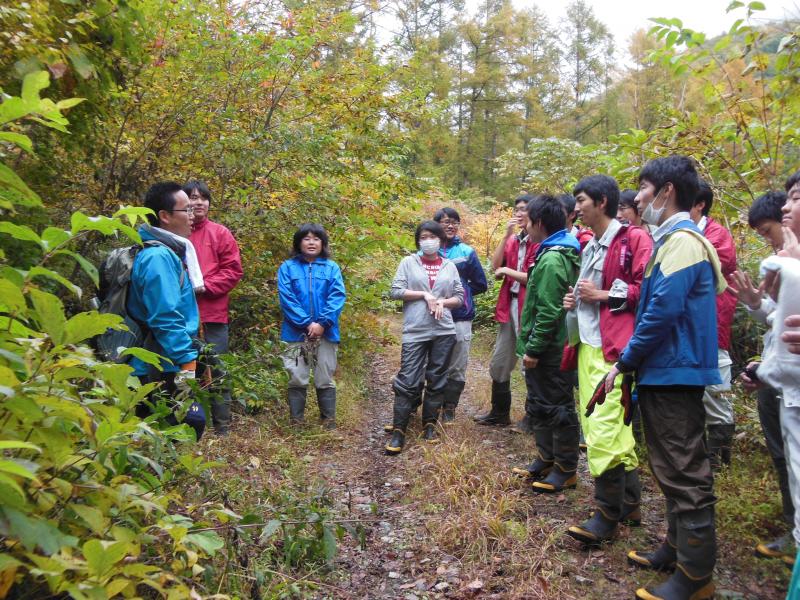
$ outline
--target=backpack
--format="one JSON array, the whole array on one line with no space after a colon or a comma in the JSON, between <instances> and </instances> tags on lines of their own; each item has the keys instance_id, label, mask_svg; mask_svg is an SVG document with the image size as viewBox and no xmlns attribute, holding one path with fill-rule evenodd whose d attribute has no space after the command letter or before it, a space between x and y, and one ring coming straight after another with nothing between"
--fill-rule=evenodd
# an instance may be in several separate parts
<instances>
[{"instance_id":1,"label":"backpack","mask_svg":"<svg viewBox=\"0 0 800 600\"><path fill-rule=\"evenodd\" d=\"M152 335L148 327L143 323L136 320L128 313L127 306L128 294L133 266L137 254L148 247L163 246L161 242L149 239L142 244L112 250L105 259L99 268L98 312L118 315L122 317L127 330L108 329L94 338L94 347L101 360L119 363L127 363L130 357L119 355L126 349L132 347L148 348L153 346ZM185 276L181 273L181 286Z\"/></svg>"}]
</instances>

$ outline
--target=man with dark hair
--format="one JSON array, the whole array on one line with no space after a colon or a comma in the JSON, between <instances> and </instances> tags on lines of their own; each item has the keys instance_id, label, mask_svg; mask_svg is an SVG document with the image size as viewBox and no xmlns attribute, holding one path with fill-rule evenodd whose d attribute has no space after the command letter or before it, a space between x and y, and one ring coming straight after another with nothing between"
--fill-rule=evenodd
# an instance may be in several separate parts
<instances>
[{"instance_id":1,"label":"man with dark hair","mask_svg":"<svg viewBox=\"0 0 800 600\"><path fill-rule=\"evenodd\" d=\"M148 215L149 224L139 227L139 233L143 241L150 243L137 253L133 265L127 304L128 312L133 319L145 326L148 333L147 348L169 359L161 364L162 372L135 357L130 361L135 374L143 383L162 382L161 392L174 397L190 393L189 380L194 379L198 354L193 339L197 335L199 319L195 290L203 290L203 279L194 249L188 239L191 233L193 211L189 199L179 184L172 182L161 182L153 185L146 194L145 205L154 212ZM142 416L150 413L146 406L139 406L136 412ZM203 427L196 426L195 430L199 439Z\"/></svg>"},{"instance_id":2,"label":"man with dark hair","mask_svg":"<svg viewBox=\"0 0 800 600\"><path fill-rule=\"evenodd\" d=\"M211 344L212 355L226 354L229 350L229 335L228 320L229 295L243 275L239 248L231 232L224 226L208 219L211 197L207 184L191 179L182 188L189 198L194 212L194 217L190 239L197 252L204 281L204 290L197 297L205 343ZM223 436L229 433L231 418L231 392L229 382L224 381L225 371L220 368L219 359L215 359L212 374L214 381L211 409L215 432Z\"/></svg>"},{"instance_id":3,"label":"man with dark hair","mask_svg":"<svg viewBox=\"0 0 800 600\"><path fill-rule=\"evenodd\" d=\"M716 295L726 288L716 252L689 217L697 194L697 174L693 161L686 156L670 156L650 161L640 172L638 200L644 221L659 226L653 234L654 252L645 270L634 333L606 378L606 392L612 392L617 375L637 372L638 395L651 469L666 499L667 539L653 552L629 551L628 558L633 565L658 570L678 569L669 579L651 591L644 588L637 589L636 598L651 600L681 598L710 599L714 595L713 570L716 559L713 477L704 441L705 415L702 399L705 386L721 383L717 366L716 312Z\"/></svg>"},{"instance_id":4,"label":"man with dark hair","mask_svg":"<svg viewBox=\"0 0 800 600\"><path fill-rule=\"evenodd\" d=\"M573 394L572 377L560 369L566 334L562 301L570 285L575 281L580 260L579 256L580 248L576 238L565 229L566 215L559 201L551 195L540 195L529 201L527 230L532 241L538 245L537 255L528 277L530 285L522 313L520 333L517 342L517 353L523 360L527 390L527 404L533 427L538 455L529 472L535 492L552 493L576 486L579 434Z\"/></svg>"},{"instance_id":5,"label":"man with dark hair","mask_svg":"<svg viewBox=\"0 0 800 600\"><path fill-rule=\"evenodd\" d=\"M566 214L566 223L565 228L578 240L582 251L588 242L593 237L593 233L589 227L576 225L575 222L578 219L577 200L573 194L564 193L557 196L558 201L562 204Z\"/></svg>"},{"instance_id":6,"label":"man with dark hair","mask_svg":"<svg viewBox=\"0 0 800 600\"><path fill-rule=\"evenodd\" d=\"M569 528L568 534L586 544L598 544L611 539L616 532L618 523L624 520L639 522L641 518L639 506L641 493L634 437L630 427L624 423L621 387L615 387L603 403L594 406L591 400L598 385L609 371L633 333L635 315L645 268L652 252L652 242L647 232L638 227L622 224L614 218L618 210L619 189L615 179L604 175L594 175L582 179L574 189L581 222L594 231L594 236L582 251L579 280L564 298L569 345L577 350L577 361L581 424L587 444L587 457L590 473L595 480L595 497L597 509L589 520Z\"/></svg>"},{"instance_id":7,"label":"man with dark hair","mask_svg":"<svg viewBox=\"0 0 800 600\"><path fill-rule=\"evenodd\" d=\"M526 230L527 218L527 203L534 197L528 194L523 194L514 200L514 216L508 223L504 238L496 249L492 257L492 266L496 279L503 279L495 309L495 319L499 325L496 341L490 362L489 371L492 379L491 408L488 413L474 417L475 422L484 425L510 425L511 390L510 385L511 375L516 365L516 349L520 312L524 302L528 277L528 270L533 261L538 246L531 241ZM522 422L529 421L530 415L526 403L526 415Z\"/></svg>"},{"instance_id":8,"label":"man with dark hair","mask_svg":"<svg viewBox=\"0 0 800 600\"><path fill-rule=\"evenodd\" d=\"M456 343L451 354L447 382L444 392L441 420L443 425L453 424L455 417L455 411L464 388L472 334L472 321L475 316L474 296L485 292L488 287L484 271L475 251L458 236L460 217L454 208L445 207L435 213L434 220L442 225L448 242L439 250L441 255L455 264L458 270L464 291L464 297L462 306L451 311L456 330Z\"/></svg>"},{"instance_id":9,"label":"man with dark hair","mask_svg":"<svg viewBox=\"0 0 800 600\"><path fill-rule=\"evenodd\" d=\"M717 314L718 364L722 384L707 386L703 398L706 414L708 448L712 469L717 470L723 465L729 465L731 458L731 447L735 430L733 402L730 396L731 384L731 369L732 361L729 354L731 342L731 331L737 300L736 292L730 287L716 298ZM691 219L717 251L723 275L729 286L733 284L732 274L737 268L735 243L729 231L709 216L713 201L713 190L705 180L699 179L699 191L694 205L690 211Z\"/></svg>"},{"instance_id":10,"label":"man with dark hair","mask_svg":"<svg viewBox=\"0 0 800 600\"><path fill-rule=\"evenodd\" d=\"M782 502L782 515L786 524L793 526L795 509L789 486L789 479L780 422L780 408L782 401L780 391L768 385L762 385L756 389L758 414L767 449L772 459L777 476ZM757 198L748 211L748 225L769 243L775 253L779 252L783 247L782 208L786 201L786 193L778 191L770 191ZM771 316L775 308L775 303L770 297L764 297L745 272L737 271L733 274L734 284L738 292L738 297L755 320L768 327L763 337L763 347L768 348L771 343ZM795 547L791 533L785 533L774 540L758 543L755 550L756 555L762 558L770 558L790 560L795 557ZM748 384L749 378L743 373L742 378Z\"/></svg>"}]
</instances>

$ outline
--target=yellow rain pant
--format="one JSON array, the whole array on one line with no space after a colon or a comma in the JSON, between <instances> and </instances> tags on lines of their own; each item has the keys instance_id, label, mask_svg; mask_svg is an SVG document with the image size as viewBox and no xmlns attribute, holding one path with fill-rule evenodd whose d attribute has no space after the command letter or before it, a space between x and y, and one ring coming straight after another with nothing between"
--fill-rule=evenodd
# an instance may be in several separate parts
<instances>
[{"instance_id":1,"label":"yellow rain pant","mask_svg":"<svg viewBox=\"0 0 800 600\"><path fill-rule=\"evenodd\" d=\"M597 348L581 343L578 348L578 371L581 426L587 446L587 459L591 476L595 478L620 464L624 464L626 472L638 467L638 459L635 452L635 442L631 427L623 424L623 408L620 402L621 396L620 384L622 377L618 377L614 389L607 396L603 405L596 405L594 412L588 417L584 416L586 408L599 381L606 376L613 364L606 362L601 348Z\"/></svg>"}]
</instances>

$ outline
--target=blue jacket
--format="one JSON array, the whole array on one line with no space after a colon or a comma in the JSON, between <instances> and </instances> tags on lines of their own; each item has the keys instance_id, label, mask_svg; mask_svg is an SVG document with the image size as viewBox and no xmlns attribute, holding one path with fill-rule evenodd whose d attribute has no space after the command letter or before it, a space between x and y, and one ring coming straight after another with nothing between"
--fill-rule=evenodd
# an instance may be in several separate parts
<instances>
[{"instance_id":1,"label":"blue jacket","mask_svg":"<svg viewBox=\"0 0 800 600\"><path fill-rule=\"evenodd\" d=\"M127 303L128 313L136 320L147 325L155 341L155 346L146 348L170 359L172 364L162 361L163 371L172 372L180 370L180 365L196 360L198 354L193 343L193 338L197 335L199 324L199 313L192 285L182 260L183 249L176 244L170 247L164 246L146 247L138 252L133 265ZM130 363L136 376L143 376L154 368L133 357ZM139 228L142 240L152 240L157 239L145 228Z\"/></svg>"},{"instance_id":2,"label":"blue jacket","mask_svg":"<svg viewBox=\"0 0 800 600\"><path fill-rule=\"evenodd\" d=\"M459 237L455 236L444 249L440 249L440 255L448 259L456 265L464 291L464 300L462 306L451 311L454 322L465 321L472 321L475 317L475 311L473 296L483 293L488 289L485 273L474 249L462 242Z\"/></svg>"},{"instance_id":3,"label":"blue jacket","mask_svg":"<svg viewBox=\"0 0 800 600\"><path fill-rule=\"evenodd\" d=\"M278 271L278 289L283 318L281 333L281 340L288 342L302 342L307 328L313 321L325 327L324 338L331 342L339 343L340 339L338 320L346 299L345 288L340 268L334 261L317 257L313 263L306 262L300 255L283 262Z\"/></svg>"},{"instance_id":4,"label":"blue jacket","mask_svg":"<svg viewBox=\"0 0 800 600\"><path fill-rule=\"evenodd\" d=\"M726 286L716 252L693 222L686 220L677 223L655 244L652 256L645 270L633 336L623 351L619 363L622 371L636 369L638 384L659 386L680 385L703 386L721 383L718 366L716 319L716 295L724 290Z\"/></svg>"}]
</instances>

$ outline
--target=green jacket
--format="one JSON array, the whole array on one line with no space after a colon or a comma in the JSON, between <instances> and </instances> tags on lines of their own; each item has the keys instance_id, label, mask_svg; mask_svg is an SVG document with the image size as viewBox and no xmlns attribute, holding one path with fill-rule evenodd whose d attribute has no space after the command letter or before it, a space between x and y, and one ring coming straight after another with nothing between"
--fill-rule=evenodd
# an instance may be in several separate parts
<instances>
[{"instance_id":1,"label":"green jacket","mask_svg":"<svg viewBox=\"0 0 800 600\"><path fill-rule=\"evenodd\" d=\"M560 363L566 336L565 313L563 307L563 299L569 287L574 285L578 276L580 261L579 251L571 244L547 246L543 245L534 263L529 270L525 301L521 316L520 333L517 340L517 352L519 356L527 355L535 358L557 356Z\"/></svg>"}]
</instances>

